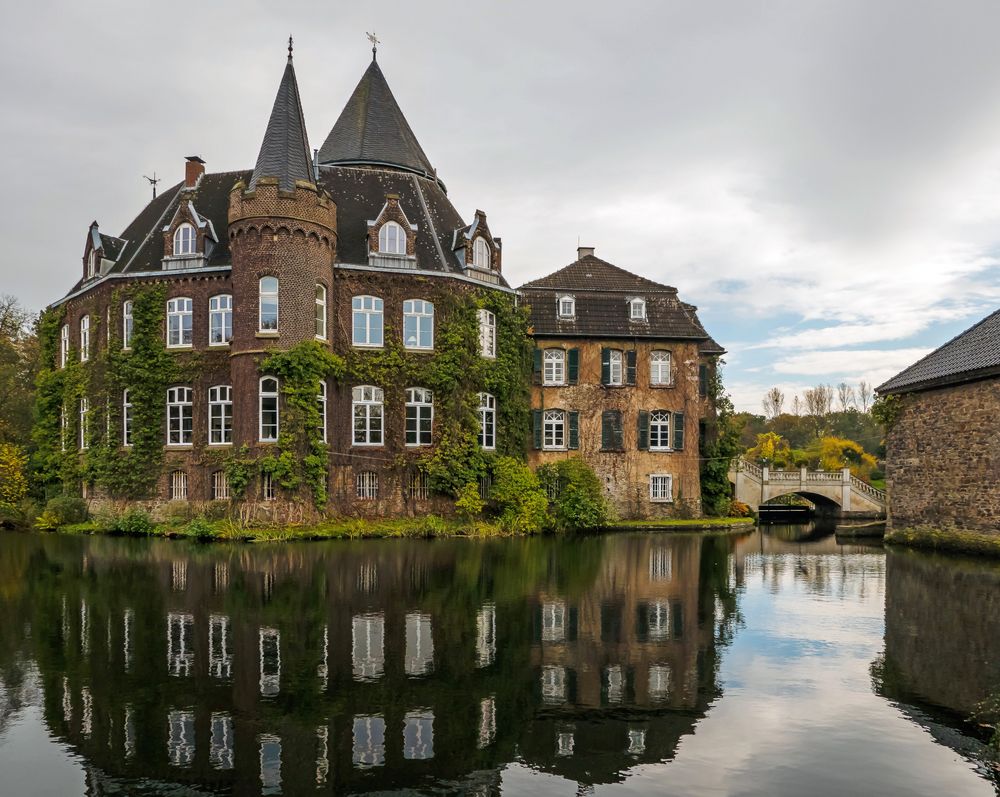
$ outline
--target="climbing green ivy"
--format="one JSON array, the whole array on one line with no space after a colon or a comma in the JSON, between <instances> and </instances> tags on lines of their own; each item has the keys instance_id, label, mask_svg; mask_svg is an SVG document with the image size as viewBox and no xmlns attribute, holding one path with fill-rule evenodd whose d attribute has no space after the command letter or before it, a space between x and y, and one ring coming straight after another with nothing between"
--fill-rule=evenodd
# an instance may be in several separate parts
<instances>
[{"instance_id":1,"label":"climbing green ivy","mask_svg":"<svg viewBox=\"0 0 1000 797\"><path fill-rule=\"evenodd\" d=\"M61 440L62 432L61 421L64 399L65 371L56 367L61 329L65 314L63 308L49 309L40 317L38 328L40 355L40 365L36 379L34 428L32 434L34 449L31 464L33 483L44 491L48 491L60 482L62 461Z\"/></svg>"},{"instance_id":2,"label":"climbing green ivy","mask_svg":"<svg viewBox=\"0 0 1000 797\"><path fill-rule=\"evenodd\" d=\"M739 451L740 430L733 418L734 408L731 399L725 391L720 372L723 362L721 358L709 377L707 395L711 411L707 416L704 444L701 450L701 471L700 475L702 511L710 515L723 515L728 513L730 502L730 486L728 476L730 464Z\"/></svg>"}]
</instances>

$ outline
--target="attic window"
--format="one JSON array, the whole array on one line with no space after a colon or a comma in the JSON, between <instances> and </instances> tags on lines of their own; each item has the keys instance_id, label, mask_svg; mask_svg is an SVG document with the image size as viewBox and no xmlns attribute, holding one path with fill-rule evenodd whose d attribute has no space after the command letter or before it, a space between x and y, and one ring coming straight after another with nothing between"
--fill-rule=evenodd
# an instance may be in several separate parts
<instances>
[{"instance_id":1,"label":"attic window","mask_svg":"<svg viewBox=\"0 0 1000 797\"><path fill-rule=\"evenodd\" d=\"M92 279L96 274L96 259L95 250L91 249L87 257L87 278Z\"/></svg>"},{"instance_id":2,"label":"attic window","mask_svg":"<svg viewBox=\"0 0 1000 797\"><path fill-rule=\"evenodd\" d=\"M379 231L379 252L385 254L402 255L406 253L406 236L402 227L395 222L390 221L384 224Z\"/></svg>"},{"instance_id":3,"label":"attic window","mask_svg":"<svg viewBox=\"0 0 1000 797\"><path fill-rule=\"evenodd\" d=\"M646 303L644 299L636 297L629 301L630 315L630 320L637 321L646 320Z\"/></svg>"},{"instance_id":4,"label":"attic window","mask_svg":"<svg viewBox=\"0 0 1000 797\"><path fill-rule=\"evenodd\" d=\"M185 223L178 227L174 234L174 241L173 252L174 256L195 254L196 244L196 233L194 227L190 224Z\"/></svg>"},{"instance_id":5,"label":"attic window","mask_svg":"<svg viewBox=\"0 0 1000 797\"><path fill-rule=\"evenodd\" d=\"M478 235L473 242L473 266L477 268L486 270L490 269L490 251L489 246L484 237Z\"/></svg>"},{"instance_id":6,"label":"attic window","mask_svg":"<svg viewBox=\"0 0 1000 797\"><path fill-rule=\"evenodd\" d=\"M558 316L561 318L571 318L575 316L575 299L571 296L561 296L558 301Z\"/></svg>"}]
</instances>

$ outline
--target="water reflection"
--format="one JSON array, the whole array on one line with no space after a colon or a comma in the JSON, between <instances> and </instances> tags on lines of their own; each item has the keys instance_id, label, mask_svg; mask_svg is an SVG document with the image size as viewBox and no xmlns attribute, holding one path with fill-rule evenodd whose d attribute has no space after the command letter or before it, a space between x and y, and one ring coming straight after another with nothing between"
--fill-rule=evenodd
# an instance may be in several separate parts
<instances>
[{"instance_id":1,"label":"water reflection","mask_svg":"<svg viewBox=\"0 0 1000 797\"><path fill-rule=\"evenodd\" d=\"M880 553L840 546L827 534L776 533L710 537L643 535L568 540L257 546L190 546L177 542L19 535L0 536L0 753L15 704L3 702L13 686L35 679L47 734L66 743L84 765L92 792L188 787L211 793L267 794L340 793L408 788L480 794L524 791L508 780L518 766L571 779L582 794L601 784L629 782L646 766L674 761L681 744L721 705L723 654L745 625L744 592L749 579L783 595L790 583L824 600L853 601L886 594L885 658L876 666L878 689L896 701L913 695L964 714L998 678L999 573L988 568L947 569L920 557L890 553L887 569ZM941 652L964 667L941 666Z\"/></svg>"}]
</instances>

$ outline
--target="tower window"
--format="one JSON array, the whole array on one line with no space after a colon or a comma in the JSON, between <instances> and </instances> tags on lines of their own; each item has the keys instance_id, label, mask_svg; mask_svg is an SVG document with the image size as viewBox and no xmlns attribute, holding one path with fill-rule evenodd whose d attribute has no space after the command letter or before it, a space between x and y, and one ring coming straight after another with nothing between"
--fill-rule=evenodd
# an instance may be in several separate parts
<instances>
[{"instance_id":1,"label":"tower window","mask_svg":"<svg viewBox=\"0 0 1000 797\"><path fill-rule=\"evenodd\" d=\"M327 337L327 290L325 286L321 284L317 284L315 288L315 337L324 341Z\"/></svg>"},{"instance_id":2,"label":"tower window","mask_svg":"<svg viewBox=\"0 0 1000 797\"><path fill-rule=\"evenodd\" d=\"M65 368L67 364L69 353L70 344L69 337L69 325L63 325L61 332L60 355L60 367Z\"/></svg>"},{"instance_id":3,"label":"tower window","mask_svg":"<svg viewBox=\"0 0 1000 797\"><path fill-rule=\"evenodd\" d=\"M179 226L174 233L173 246L173 254L176 256L194 254L196 249L196 231L192 225L186 223Z\"/></svg>"},{"instance_id":4,"label":"tower window","mask_svg":"<svg viewBox=\"0 0 1000 797\"><path fill-rule=\"evenodd\" d=\"M277 442L279 433L279 389L278 380L272 377L263 377L259 384L259 441L264 442Z\"/></svg>"},{"instance_id":5,"label":"tower window","mask_svg":"<svg viewBox=\"0 0 1000 797\"><path fill-rule=\"evenodd\" d=\"M127 447L132 445L132 436L133 420L132 405L129 390L123 390L122 405L123 445Z\"/></svg>"},{"instance_id":6,"label":"tower window","mask_svg":"<svg viewBox=\"0 0 1000 797\"><path fill-rule=\"evenodd\" d=\"M379 252L383 254L402 255L406 254L406 236L402 227L397 222L389 221L384 224L380 229L379 234Z\"/></svg>"},{"instance_id":7,"label":"tower window","mask_svg":"<svg viewBox=\"0 0 1000 797\"><path fill-rule=\"evenodd\" d=\"M279 312L279 282L277 278L272 276L265 276L260 279L259 284L259 332L278 332Z\"/></svg>"},{"instance_id":8,"label":"tower window","mask_svg":"<svg viewBox=\"0 0 1000 797\"><path fill-rule=\"evenodd\" d=\"M123 302L123 348L127 349L131 347L134 326L133 313L133 304L131 300Z\"/></svg>"}]
</instances>

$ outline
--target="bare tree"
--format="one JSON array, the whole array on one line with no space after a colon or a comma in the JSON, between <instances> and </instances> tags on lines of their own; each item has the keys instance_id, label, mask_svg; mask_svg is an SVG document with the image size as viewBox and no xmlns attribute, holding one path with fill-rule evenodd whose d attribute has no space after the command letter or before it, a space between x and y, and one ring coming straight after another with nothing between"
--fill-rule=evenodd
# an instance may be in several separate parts
<instances>
[{"instance_id":1,"label":"bare tree","mask_svg":"<svg viewBox=\"0 0 1000 797\"><path fill-rule=\"evenodd\" d=\"M833 388L829 385L817 385L816 387L805 391L805 405L807 414L818 417L826 416L830 412L833 401Z\"/></svg>"},{"instance_id":2,"label":"bare tree","mask_svg":"<svg viewBox=\"0 0 1000 797\"><path fill-rule=\"evenodd\" d=\"M837 387L837 393L840 406L842 412L846 412L851 407L856 406L855 392L854 387L844 382L840 382Z\"/></svg>"},{"instance_id":3,"label":"bare tree","mask_svg":"<svg viewBox=\"0 0 1000 797\"><path fill-rule=\"evenodd\" d=\"M858 402L863 413L868 413L870 407L873 402L873 386L868 383L864 380L861 380L858 385L857 392Z\"/></svg>"},{"instance_id":4,"label":"bare tree","mask_svg":"<svg viewBox=\"0 0 1000 797\"><path fill-rule=\"evenodd\" d=\"M782 413L785 396L778 387L772 387L766 394L762 402L764 412L766 416L773 419Z\"/></svg>"},{"instance_id":5,"label":"bare tree","mask_svg":"<svg viewBox=\"0 0 1000 797\"><path fill-rule=\"evenodd\" d=\"M796 394L792 400L791 409L792 414L799 416L802 414L802 403L800 397Z\"/></svg>"}]
</instances>

